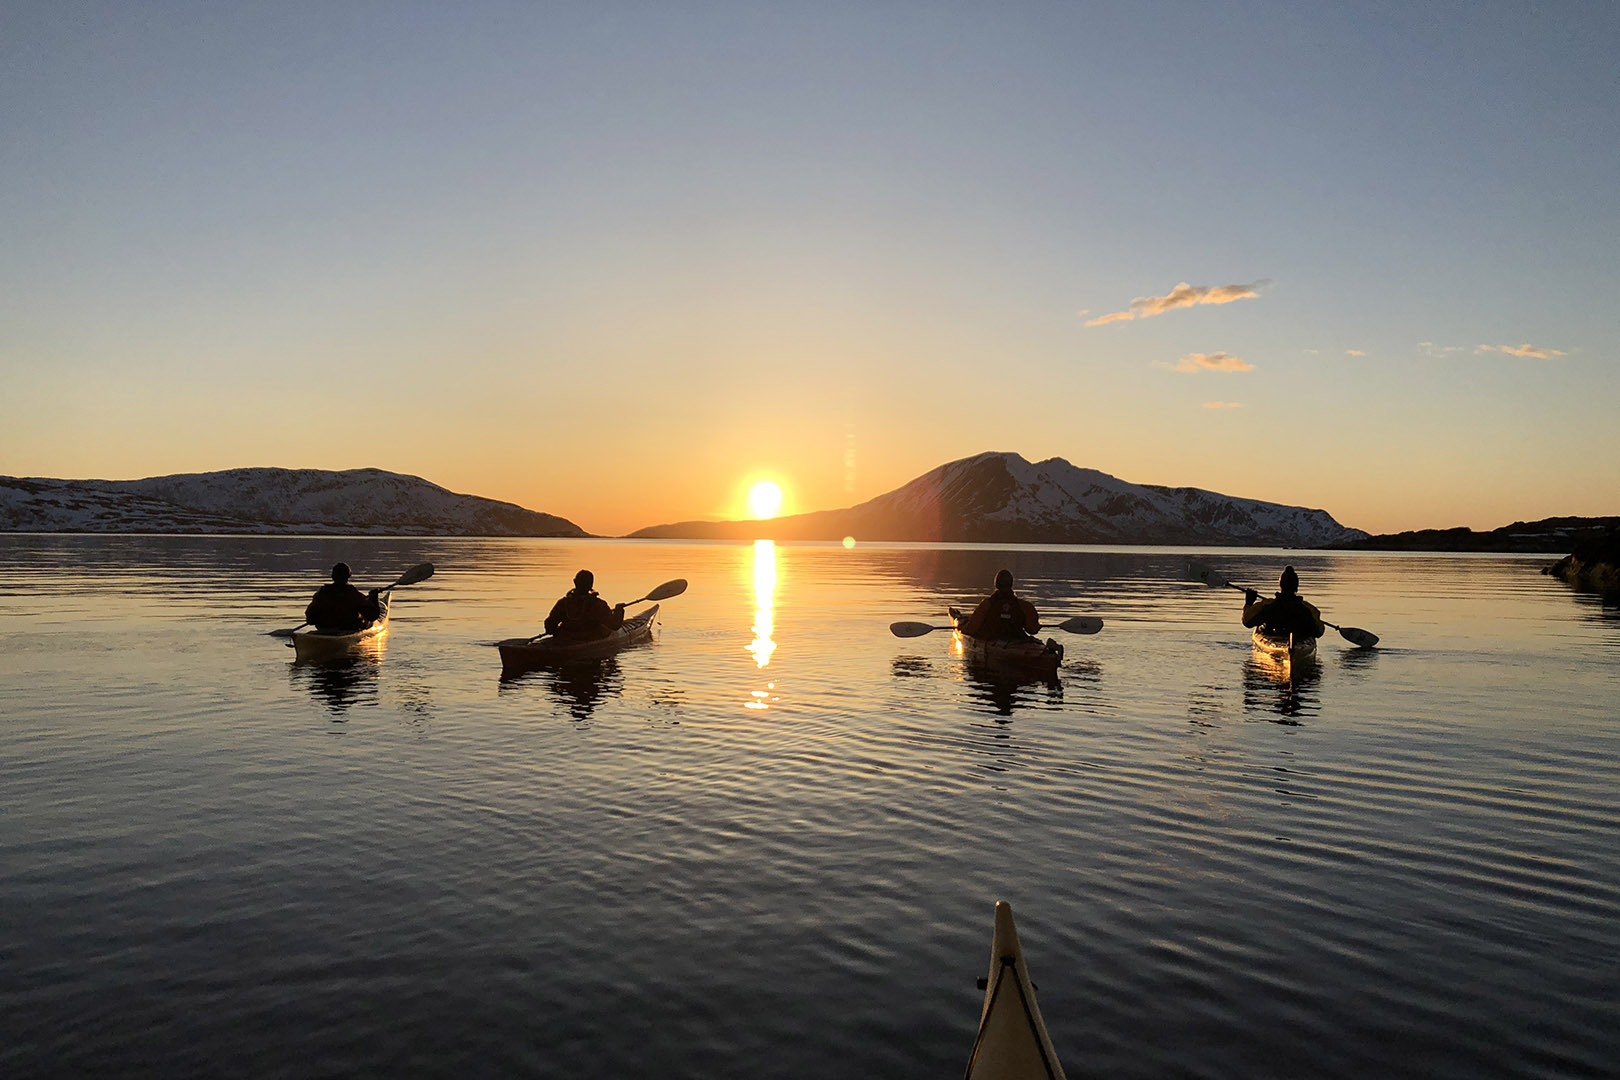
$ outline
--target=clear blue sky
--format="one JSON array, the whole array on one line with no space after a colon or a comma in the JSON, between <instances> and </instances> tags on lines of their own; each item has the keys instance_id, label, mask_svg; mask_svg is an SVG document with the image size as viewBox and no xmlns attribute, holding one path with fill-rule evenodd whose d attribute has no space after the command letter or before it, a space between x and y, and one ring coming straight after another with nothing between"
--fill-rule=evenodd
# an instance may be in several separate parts
<instances>
[{"instance_id":1,"label":"clear blue sky","mask_svg":"<svg viewBox=\"0 0 1620 1080\"><path fill-rule=\"evenodd\" d=\"M1139 482L1182 484L1328 509L1345 523L1379 531L1620 510L1620 3L599 4L38 4L12 1L0 20L0 474L118 478L249 465L388 468L566 516L599 533L740 511L740 491L761 475L781 481L791 511L849 505L952 458L994 448L1064 458ZM1173 295L1229 302L1154 305Z\"/></svg>"}]
</instances>

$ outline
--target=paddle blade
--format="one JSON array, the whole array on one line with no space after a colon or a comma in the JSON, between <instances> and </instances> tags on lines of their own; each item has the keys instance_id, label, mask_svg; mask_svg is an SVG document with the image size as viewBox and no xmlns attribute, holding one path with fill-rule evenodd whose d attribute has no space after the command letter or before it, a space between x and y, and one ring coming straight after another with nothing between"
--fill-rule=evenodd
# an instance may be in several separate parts
<instances>
[{"instance_id":1,"label":"paddle blade","mask_svg":"<svg viewBox=\"0 0 1620 1080\"><path fill-rule=\"evenodd\" d=\"M432 577L435 571L434 565L430 562L416 565L408 570L387 589L391 589L414 584Z\"/></svg>"},{"instance_id":2,"label":"paddle blade","mask_svg":"<svg viewBox=\"0 0 1620 1080\"><path fill-rule=\"evenodd\" d=\"M686 579L674 579L658 586L643 598L648 601L659 601L683 594L689 585Z\"/></svg>"},{"instance_id":3,"label":"paddle blade","mask_svg":"<svg viewBox=\"0 0 1620 1080\"><path fill-rule=\"evenodd\" d=\"M1218 576L1210 567L1197 563L1188 563L1187 570L1189 579L1198 581L1211 586L1218 587L1228 585L1226 581Z\"/></svg>"},{"instance_id":4,"label":"paddle blade","mask_svg":"<svg viewBox=\"0 0 1620 1080\"><path fill-rule=\"evenodd\" d=\"M1096 634L1102 629L1104 624L1102 618L1077 616L1065 620L1056 624L1056 628L1065 632L1085 635Z\"/></svg>"},{"instance_id":5,"label":"paddle blade","mask_svg":"<svg viewBox=\"0 0 1620 1080\"><path fill-rule=\"evenodd\" d=\"M898 621L890 624L890 630L896 637L909 638L922 636L932 632L937 629L950 629L943 627L936 627L928 623L909 621Z\"/></svg>"},{"instance_id":6,"label":"paddle blade","mask_svg":"<svg viewBox=\"0 0 1620 1080\"><path fill-rule=\"evenodd\" d=\"M1359 647L1366 648L1371 648L1376 646L1379 640L1378 636L1366 630L1354 627L1338 627L1341 636Z\"/></svg>"},{"instance_id":7,"label":"paddle blade","mask_svg":"<svg viewBox=\"0 0 1620 1080\"><path fill-rule=\"evenodd\" d=\"M291 638L297 630L308 624L303 624L298 627L278 629L267 632L267 636L271 636L277 638Z\"/></svg>"}]
</instances>

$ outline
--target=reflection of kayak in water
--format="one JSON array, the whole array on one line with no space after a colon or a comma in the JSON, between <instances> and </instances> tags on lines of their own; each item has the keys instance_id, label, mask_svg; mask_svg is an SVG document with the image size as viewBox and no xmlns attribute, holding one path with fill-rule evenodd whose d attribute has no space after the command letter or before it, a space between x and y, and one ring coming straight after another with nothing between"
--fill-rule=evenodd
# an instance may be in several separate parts
<instances>
[{"instance_id":1,"label":"reflection of kayak in water","mask_svg":"<svg viewBox=\"0 0 1620 1080\"><path fill-rule=\"evenodd\" d=\"M972 637L957 629L954 633L963 646L965 658L993 672L1048 677L1054 676L1063 659L1064 647L1051 638L1045 642L1032 638L1005 641ZM960 628L964 618L960 610L953 607L947 610L954 626Z\"/></svg>"},{"instance_id":2,"label":"reflection of kayak in water","mask_svg":"<svg viewBox=\"0 0 1620 1080\"><path fill-rule=\"evenodd\" d=\"M1057 1057L1035 999L1035 993L1021 949L1010 906L1005 901L997 901L989 972L979 1030L965 1074L965 1080L1066 1080Z\"/></svg>"},{"instance_id":3,"label":"reflection of kayak in water","mask_svg":"<svg viewBox=\"0 0 1620 1080\"><path fill-rule=\"evenodd\" d=\"M306 661L342 658L364 646L379 644L387 632L389 616L389 597L385 594L379 598L379 617L367 626L358 630L346 632L316 629L298 630L292 634L291 642L297 660Z\"/></svg>"},{"instance_id":4,"label":"reflection of kayak in water","mask_svg":"<svg viewBox=\"0 0 1620 1080\"><path fill-rule=\"evenodd\" d=\"M1317 639L1309 634L1269 634L1262 626L1253 629L1253 642L1255 649L1263 652L1274 659L1301 662L1315 659L1317 650Z\"/></svg>"},{"instance_id":5,"label":"reflection of kayak in water","mask_svg":"<svg viewBox=\"0 0 1620 1080\"><path fill-rule=\"evenodd\" d=\"M650 608L625 621L622 625L603 637L581 641L572 641L546 637L537 640L511 639L498 643L504 670L520 669L573 659L595 659L608 657L628 646L648 640L651 636L654 622L660 607L655 604Z\"/></svg>"}]
</instances>

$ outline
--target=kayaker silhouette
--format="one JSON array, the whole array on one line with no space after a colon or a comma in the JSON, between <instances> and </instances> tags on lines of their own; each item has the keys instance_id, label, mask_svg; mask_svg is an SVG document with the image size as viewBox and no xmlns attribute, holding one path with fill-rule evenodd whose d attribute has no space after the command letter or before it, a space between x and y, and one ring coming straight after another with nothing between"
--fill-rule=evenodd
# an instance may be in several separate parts
<instances>
[{"instance_id":1,"label":"kayaker silhouette","mask_svg":"<svg viewBox=\"0 0 1620 1080\"><path fill-rule=\"evenodd\" d=\"M574 576L574 588L557 601L544 623L546 633L566 640L586 640L603 637L624 624L625 603L610 608L593 590L594 576L590 570L582 569Z\"/></svg>"},{"instance_id":2,"label":"kayaker silhouette","mask_svg":"<svg viewBox=\"0 0 1620 1080\"><path fill-rule=\"evenodd\" d=\"M994 578L994 593L982 600L960 628L966 635L987 640L1023 640L1034 636L1040 629L1039 616L1033 604L1013 592L1013 576L1009 570L1001 569Z\"/></svg>"},{"instance_id":3,"label":"kayaker silhouette","mask_svg":"<svg viewBox=\"0 0 1620 1080\"><path fill-rule=\"evenodd\" d=\"M349 584L350 568L346 563L338 562L332 568L332 582L319 588L306 609L305 621L321 630L348 632L361 629L377 619L380 612L377 590L372 590L369 596Z\"/></svg>"},{"instance_id":4,"label":"kayaker silhouette","mask_svg":"<svg viewBox=\"0 0 1620 1080\"><path fill-rule=\"evenodd\" d=\"M1242 614L1242 624L1247 628L1261 627L1266 633L1283 637L1288 635L1322 638L1326 628L1321 619L1319 610L1298 595L1299 579L1293 566L1286 566L1279 580L1279 591L1273 599L1262 599L1256 590L1245 589L1245 604Z\"/></svg>"}]
</instances>

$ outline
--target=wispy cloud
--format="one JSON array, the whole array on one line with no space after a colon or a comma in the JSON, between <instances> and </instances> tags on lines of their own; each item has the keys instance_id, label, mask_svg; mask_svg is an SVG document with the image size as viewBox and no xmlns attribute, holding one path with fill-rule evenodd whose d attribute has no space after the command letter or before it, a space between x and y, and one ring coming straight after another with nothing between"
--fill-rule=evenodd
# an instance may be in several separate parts
<instances>
[{"instance_id":1,"label":"wispy cloud","mask_svg":"<svg viewBox=\"0 0 1620 1080\"><path fill-rule=\"evenodd\" d=\"M1109 323L1150 317L1179 308L1213 304L1224 304L1242 299L1259 297L1258 290L1270 284L1270 279L1262 279L1251 283L1216 286L1193 286L1185 282L1179 284L1164 296L1140 297L1133 300L1127 310L1106 314L1085 323L1087 327L1101 326Z\"/></svg>"},{"instance_id":2,"label":"wispy cloud","mask_svg":"<svg viewBox=\"0 0 1620 1080\"><path fill-rule=\"evenodd\" d=\"M1438 345L1430 341L1419 342L1419 349L1427 356L1434 358L1446 358L1456 353L1464 351L1465 346L1449 345Z\"/></svg>"},{"instance_id":3,"label":"wispy cloud","mask_svg":"<svg viewBox=\"0 0 1620 1080\"><path fill-rule=\"evenodd\" d=\"M1366 355L1363 350L1350 349L1346 350L1346 354L1352 357L1363 357Z\"/></svg>"},{"instance_id":4,"label":"wispy cloud","mask_svg":"<svg viewBox=\"0 0 1620 1080\"><path fill-rule=\"evenodd\" d=\"M1180 372L1197 372L1206 371L1239 372L1253 370L1254 366L1239 358L1223 352L1207 353L1190 353L1183 356L1171 369Z\"/></svg>"},{"instance_id":5,"label":"wispy cloud","mask_svg":"<svg viewBox=\"0 0 1620 1080\"><path fill-rule=\"evenodd\" d=\"M1498 352L1519 357L1546 360L1566 355L1565 352L1555 349L1535 346L1527 343L1516 346L1500 346L1480 345L1475 351L1479 353L1490 352Z\"/></svg>"},{"instance_id":6,"label":"wispy cloud","mask_svg":"<svg viewBox=\"0 0 1620 1080\"><path fill-rule=\"evenodd\" d=\"M1320 355L1320 349L1309 348L1302 351L1308 355L1316 356Z\"/></svg>"},{"instance_id":7,"label":"wispy cloud","mask_svg":"<svg viewBox=\"0 0 1620 1080\"><path fill-rule=\"evenodd\" d=\"M1218 401L1211 401L1202 403L1202 407L1206 409L1238 409L1244 407L1242 403Z\"/></svg>"}]
</instances>

